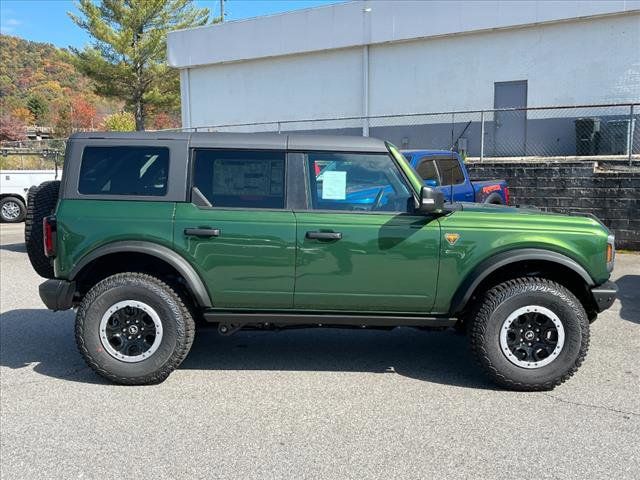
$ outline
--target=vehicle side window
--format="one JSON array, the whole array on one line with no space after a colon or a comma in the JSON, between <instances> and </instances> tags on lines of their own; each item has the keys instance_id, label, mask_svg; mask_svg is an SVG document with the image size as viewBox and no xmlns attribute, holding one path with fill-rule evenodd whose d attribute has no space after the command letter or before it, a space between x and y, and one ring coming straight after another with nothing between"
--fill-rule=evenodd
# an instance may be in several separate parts
<instances>
[{"instance_id":1,"label":"vehicle side window","mask_svg":"<svg viewBox=\"0 0 640 480\"><path fill-rule=\"evenodd\" d=\"M78 190L79 194L94 195L113 195L164 196L167 191L169 164L169 149L165 147L139 147L124 146L120 147L86 147L83 152L80 171Z\"/></svg>"},{"instance_id":2,"label":"vehicle side window","mask_svg":"<svg viewBox=\"0 0 640 480\"><path fill-rule=\"evenodd\" d=\"M321 152L311 152L307 154L310 192L312 208L322 210L379 211L407 212L409 201L413 199L412 195L392 158L385 154L356 154Z\"/></svg>"},{"instance_id":3,"label":"vehicle side window","mask_svg":"<svg viewBox=\"0 0 640 480\"><path fill-rule=\"evenodd\" d=\"M268 208L273 209L284 208L285 203L284 190L284 174L285 156L284 152L272 151L249 151L198 149L194 153L193 183L214 207Z\"/></svg>"},{"instance_id":4,"label":"vehicle side window","mask_svg":"<svg viewBox=\"0 0 640 480\"><path fill-rule=\"evenodd\" d=\"M464 183L465 178L457 158L441 158L436 160L441 179L441 185L454 185Z\"/></svg>"},{"instance_id":5,"label":"vehicle side window","mask_svg":"<svg viewBox=\"0 0 640 480\"><path fill-rule=\"evenodd\" d=\"M431 180L436 182L436 184L439 184L439 180L438 173L435 166L435 162L432 158L428 157L423 157L419 162L416 170L422 179L426 181Z\"/></svg>"}]
</instances>

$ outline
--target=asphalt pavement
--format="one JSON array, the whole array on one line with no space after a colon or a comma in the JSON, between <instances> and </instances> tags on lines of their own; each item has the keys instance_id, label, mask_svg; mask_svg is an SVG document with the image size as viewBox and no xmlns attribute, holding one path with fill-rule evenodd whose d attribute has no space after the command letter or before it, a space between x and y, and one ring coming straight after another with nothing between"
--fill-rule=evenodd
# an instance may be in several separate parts
<instances>
[{"instance_id":1,"label":"asphalt pavement","mask_svg":"<svg viewBox=\"0 0 640 480\"><path fill-rule=\"evenodd\" d=\"M23 225L0 225L0 478L5 479L127 479L131 478L178 479L322 478L387 479L432 478L639 479L640 472L640 255L619 254L614 275L620 288L620 299L592 325L591 347L585 363L573 378L550 393L522 393L497 390L473 364L465 338L456 334L397 329L390 332L330 329L315 329L280 332L243 332L224 338L211 329L200 331L186 362L161 385L138 387L115 386L94 375L76 351L73 334L74 313L46 311L36 291L41 280L30 267L22 240Z\"/></svg>"}]
</instances>

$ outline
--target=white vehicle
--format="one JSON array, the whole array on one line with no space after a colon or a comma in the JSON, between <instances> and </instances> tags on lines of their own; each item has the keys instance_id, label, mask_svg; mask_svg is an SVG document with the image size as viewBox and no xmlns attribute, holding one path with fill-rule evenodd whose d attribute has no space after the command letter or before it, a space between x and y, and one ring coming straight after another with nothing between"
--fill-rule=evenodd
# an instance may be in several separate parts
<instances>
[{"instance_id":1,"label":"white vehicle","mask_svg":"<svg viewBox=\"0 0 640 480\"><path fill-rule=\"evenodd\" d=\"M61 170L0 170L0 221L5 222L14 223L21 222L25 219L28 191L32 186L36 186L46 181L59 179L61 174Z\"/></svg>"}]
</instances>

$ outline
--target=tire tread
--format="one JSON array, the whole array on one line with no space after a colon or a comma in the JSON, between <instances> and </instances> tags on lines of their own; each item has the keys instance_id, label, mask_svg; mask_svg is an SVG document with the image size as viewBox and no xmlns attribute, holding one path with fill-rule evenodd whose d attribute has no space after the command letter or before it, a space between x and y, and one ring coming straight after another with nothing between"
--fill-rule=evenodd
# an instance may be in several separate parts
<instances>
[{"instance_id":1,"label":"tire tread","mask_svg":"<svg viewBox=\"0 0 640 480\"><path fill-rule=\"evenodd\" d=\"M27 221L25 225L25 236L27 253L32 266L37 273L41 276L49 279L54 278L54 269L51 260L45 256L42 243L43 235L42 219L47 216L52 214L57 204L59 193L60 181L55 180L44 182L33 192L33 198L28 202L27 209Z\"/></svg>"},{"instance_id":2,"label":"tire tread","mask_svg":"<svg viewBox=\"0 0 640 480\"><path fill-rule=\"evenodd\" d=\"M113 275L96 284L84 297L78 309L75 326L75 337L78 349L88 365L97 374L116 383L130 385L156 384L165 380L182 362L186 357L193 343L195 332L195 324L189 308L182 297L166 283L155 277L147 274L128 272ZM184 322L177 322L178 338L183 337L185 341L179 341L176 349L166 363L159 369L148 375L132 377L123 377L112 373L103 368L94 358L89 351L84 341L85 333L84 327L87 310L96 298L107 290L113 288L126 285L130 285L132 280L142 283L149 283L162 290L174 300L182 317Z\"/></svg>"},{"instance_id":3,"label":"tire tread","mask_svg":"<svg viewBox=\"0 0 640 480\"><path fill-rule=\"evenodd\" d=\"M472 351L478 364L493 381L499 385L510 389L522 391L545 391L550 390L563 383L573 376L585 359L589 345L589 323L584 309L577 298L565 287L549 279L537 277L522 277L503 282L487 291L477 304L476 308L469 327L469 333ZM489 340L486 336L486 328L492 313L501 303L515 294L533 291L544 292L556 295L571 305L576 312L579 320L582 338L579 354L568 370L563 374L546 382L538 383L527 383L508 378L493 366L485 346Z\"/></svg>"}]
</instances>

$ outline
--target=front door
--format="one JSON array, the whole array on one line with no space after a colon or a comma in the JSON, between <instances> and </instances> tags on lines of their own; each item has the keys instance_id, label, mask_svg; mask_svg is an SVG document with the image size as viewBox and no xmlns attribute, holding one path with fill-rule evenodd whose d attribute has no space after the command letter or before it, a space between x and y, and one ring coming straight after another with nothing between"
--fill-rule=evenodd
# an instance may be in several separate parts
<instances>
[{"instance_id":1,"label":"front door","mask_svg":"<svg viewBox=\"0 0 640 480\"><path fill-rule=\"evenodd\" d=\"M176 203L174 241L176 250L189 260L205 283L215 308L285 309L293 306L296 226L293 211L285 209L285 192L284 183L285 153L281 151L268 151L196 149L193 156L193 184L198 190L193 194L191 203Z\"/></svg>"},{"instance_id":2,"label":"front door","mask_svg":"<svg viewBox=\"0 0 640 480\"><path fill-rule=\"evenodd\" d=\"M429 312L434 302L438 270L438 256L440 237L439 222L433 217L408 213L413 202L413 197L394 160L386 154L366 154L309 152L304 156L309 196L308 210L295 210L297 225L297 251L294 305L297 309L381 312Z\"/></svg>"},{"instance_id":3,"label":"front door","mask_svg":"<svg viewBox=\"0 0 640 480\"><path fill-rule=\"evenodd\" d=\"M512 110L508 111L495 111L494 128L495 150L496 156L522 156L526 154L525 150L526 132L526 110ZM521 108L527 108L527 80L523 81L496 82L494 88L494 108L498 109Z\"/></svg>"}]
</instances>

